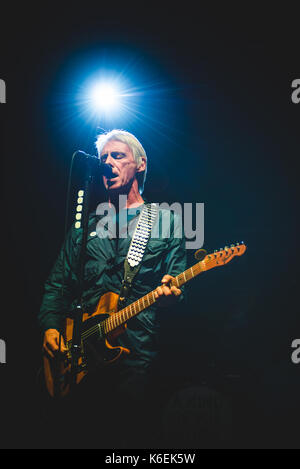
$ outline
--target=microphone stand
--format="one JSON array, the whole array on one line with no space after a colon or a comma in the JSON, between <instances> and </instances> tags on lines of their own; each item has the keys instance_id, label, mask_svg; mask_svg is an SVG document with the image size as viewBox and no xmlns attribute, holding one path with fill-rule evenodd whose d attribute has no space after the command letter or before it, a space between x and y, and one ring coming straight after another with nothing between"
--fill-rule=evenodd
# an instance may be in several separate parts
<instances>
[{"instance_id":1,"label":"microphone stand","mask_svg":"<svg viewBox=\"0 0 300 469\"><path fill-rule=\"evenodd\" d=\"M93 160L86 158L86 167L84 179L84 185L83 202L81 222L82 222L82 242L80 251L79 264L78 300L76 308L74 312L73 331L71 350L71 389L76 383L77 374L80 369L78 362L82 351L81 328L82 330L82 319L84 311L83 299L84 287L84 270L86 258L86 248L88 233L89 210L90 188L93 177L92 176L92 168Z\"/></svg>"}]
</instances>

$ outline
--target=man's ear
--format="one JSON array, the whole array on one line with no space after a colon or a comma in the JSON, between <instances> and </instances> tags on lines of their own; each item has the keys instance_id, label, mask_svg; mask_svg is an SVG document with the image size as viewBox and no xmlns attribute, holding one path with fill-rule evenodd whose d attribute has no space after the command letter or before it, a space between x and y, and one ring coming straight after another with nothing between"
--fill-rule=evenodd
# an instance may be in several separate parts
<instances>
[{"instance_id":1,"label":"man's ear","mask_svg":"<svg viewBox=\"0 0 300 469\"><path fill-rule=\"evenodd\" d=\"M142 172L146 170L147 162L146 158L145 156L141 156L141 159L142 161L140 165L137 169L137 172Z\"/></svg>"}]
</instances>

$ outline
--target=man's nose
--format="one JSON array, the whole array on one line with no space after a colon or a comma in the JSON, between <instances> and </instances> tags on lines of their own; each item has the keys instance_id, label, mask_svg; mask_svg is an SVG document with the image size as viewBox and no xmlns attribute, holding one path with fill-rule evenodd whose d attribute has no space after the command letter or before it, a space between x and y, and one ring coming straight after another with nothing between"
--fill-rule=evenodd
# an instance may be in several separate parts
<instances>
[{"instance_id":1,"label":"man's nose","mask_svg":"<svg viewBox=\"0 0 300 469\"><path fill-rule=\"evenodd\" d=\"M107 158L106 159L105 164L107 164L111 166L112 168L113 166L112 162L114 161L114 160L111 155L112 154L108 154Z\"/></svg>"}]
</instances>

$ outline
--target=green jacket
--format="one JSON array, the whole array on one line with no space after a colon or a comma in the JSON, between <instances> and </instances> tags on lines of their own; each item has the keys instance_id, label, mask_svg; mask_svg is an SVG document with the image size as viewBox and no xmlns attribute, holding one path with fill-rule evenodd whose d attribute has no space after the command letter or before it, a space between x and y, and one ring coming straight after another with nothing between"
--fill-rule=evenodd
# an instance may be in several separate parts
<instances>
[{"instance_id":1,"label":"green jacket","mask_svg":"<svg viewBox=\"0 0 300 469\"><path fill-rule=\"evenodd\" d=\"M102 217L93 212L89 219L89 225L84 280L84 292L83 299L84 307L88 310L94 310L101 296L109 291L119 294L124 274L124 263L132 237L115 239L105 238L97 236ZM134 280L133 287L127 301L127 305L138 299L161 284L162 277L166 274L177 275L186 269L186 260L185 239L177 237L173 234L180 230L181 222L177 214L165 209L160 209L157 220L160 224L159 237L149 239L140 269ZM65 241L65 254L63 247L46 282L42 304L37 318L42 332L50 328L62 329L65 317L71 309L76 306L78 282L78 265L82 232L81 228L77 229L73 225ZM132 352L127 360L129 365L147 367L156 356L158 351L159 305L155 303L129 321L126 332L119 337L119 344L129 348ZM135 227L138 217L130 215L126 212L129 226ZM170 218L170 232L168 233L168 220ZM182 302L183 294L178 297L178 301Z\"/></svg>"}]
</instances>

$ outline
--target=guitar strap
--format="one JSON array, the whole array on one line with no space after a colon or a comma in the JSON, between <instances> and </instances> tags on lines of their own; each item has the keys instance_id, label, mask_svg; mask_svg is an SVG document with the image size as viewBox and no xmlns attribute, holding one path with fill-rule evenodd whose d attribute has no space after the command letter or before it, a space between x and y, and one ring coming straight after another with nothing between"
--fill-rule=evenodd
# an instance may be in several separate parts
<instances>
[{"instance_id":1,"label":"guitar strap","mask_svg":"<svg viewBox=\"0 0 300 469\"><path fill-rule=\"evenodd\" d=\"M131 290L134 278L140 269L142 260L150 237L151 231L158 213L158 209L156 203L145 204L141 213L140 213L138 221L134 232L132 238L126 258L124 262L124 275L119 296L118 305L118 309L122 309L125 305L127 299Z\"/></svg>"}]
</instances>

